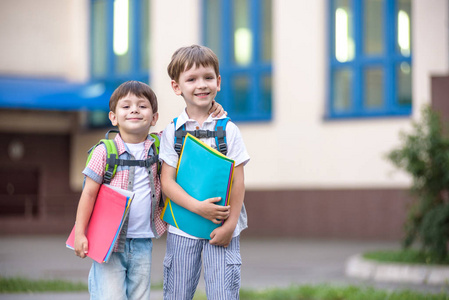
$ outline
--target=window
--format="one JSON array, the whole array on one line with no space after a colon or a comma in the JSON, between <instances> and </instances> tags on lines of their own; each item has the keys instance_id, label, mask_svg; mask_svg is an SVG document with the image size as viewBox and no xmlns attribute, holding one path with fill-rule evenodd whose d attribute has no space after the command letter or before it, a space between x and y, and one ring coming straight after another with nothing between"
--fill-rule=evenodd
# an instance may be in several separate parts
<instances>
[{"instance_id":1,"label":"window","mask_svg":"<svg viewBox=\"0 0 449 300\"><path fill-rule=\"evenodd\" d=\"M211 48L217 55L220 61L220 74L222 78L221 89L217 96L217 100L224 106L234 121L247 121L270 120L272 107L272 31L271 0L203 0L204 13L203 18L203 38L205 45Z\"/></svg>"},{"instance_id":2,"label":"window","mask_svg":"<svg viewBox=\"0 0 449 300\"><path fill-rule=\"evenodd\" d=\"M380 116L410 115L412 106L411 81L412 75L411 29L411 0L329 0L330 14L330 47L329 98L327 112L329 118L338 118Z\"/></svg>"},{"instance_id":3,"label":"window","mask_svg":"<svg viewBox=\"0 0 449 300\"><path fill-rule=\"evenodd\" d=\"M91 0L91 81L98 83L97 87L106 91L110 94L122 83L128 80L136 80L149 83L149 59L150 55L149 0ZM87 126L92 128L111 127L107 112L99 110L87 112Z\"/></svg>"},{"instance_id":4,"label":"window","mask_svg":"<svg viewBox=\"0 0 449 300\"><path fill-rule=\"evenodd\" d=\"M91 70L92 80L118 85L127 80L139 80L145 82L149 82L149 57L150 53L149 36L149 0L91 0Z\"/></svg>"}]
</instances>

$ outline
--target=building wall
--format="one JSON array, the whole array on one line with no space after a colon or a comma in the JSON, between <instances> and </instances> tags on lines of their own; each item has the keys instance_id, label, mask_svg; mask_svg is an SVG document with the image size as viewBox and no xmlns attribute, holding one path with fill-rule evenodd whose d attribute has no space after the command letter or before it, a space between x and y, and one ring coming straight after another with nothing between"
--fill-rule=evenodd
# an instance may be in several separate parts
<instances>
[{"instance_id":1,"label":"building wall","mask_svg":"<svg viewBox=\"0 0 449 300\"><path fill-rule=\"evenodd\" d=\"M286 235L391 238L399 238L409 197L405 192L411 182L407 175L396 170L385 158L385 154L399 144L399 131L410 129L411 119L419 119L422 105L431 102L431 76L449 74L449 5L447 0L413 1L413 115L409 117L370 118L341 120L325 120L325 113L328 82L327 1L290 0L273 0L273 118L270 122L238 123L252 160L245 169L246 203L250 220L249 234L276 234L280 231ZM19 0L2 2L0 11L1 25L0 75L55 77L82 82L89 79L89 0L58 0ZM153 47L151 61L151 85L159 98L160 116L155 132L161 130L184 108L184 100L173 93L166 69L172 54L178 47L201 42L201 0L151 0L151 35ZM87 149L105 134L103 130L87 131L76 122L64 122L52 115L50 125L42 125L42 112L27 113L18 111L10 124L0 117L0 132L16 131L45 132L64 132L70 135L70 189L79 193L82 185L81 171L84 166ZM269 218L291 220L284 224L266 223Z\"/></svg>"},{"instance_id":2,"label":"building wall","mask_svg":"<svg viewBox=\"0 0 449 300\"><path fill-rule=\"evenodd\" d=\"M395 171L384 155L397 145L399 132L409 128L411 118L399 117L356 119L332 121L324 119L327 87L327 1L295 1L273 1L274 53L273 67L274 71L273 120L265 123L243 123L239 125L252 159L246 170L246 182L249 190L311 188L316 189L339 188L376 188L407 187L411 181L405 175ZM447 1L438 0L429 2L413 1L413 55L414 73L413 77L414 109L413 117L418 119L421 106L430 102L430 75L440 72L448 72ZM170 88L166 69L171 53L180 46L201 42L197 33L200 29L199 18L182 13L178 16L172 9L173 1L154 1L153 12L157 26L153 26L154 45L158 45L153 61L153 85L161 103L161 116L158 127L162 129L172 117L178 115L183 105L182 98L175 96ZM194 2L187 2L191 10ZM163 18L170 13L174 18Z\"/></svg>"},{"instance_id":3,"label":"building wall","mask_svg":"<svg viewBox=\"0 0 449 300\"><path fill-rule=\"evenodd\" d=\"M2 48L0 52L0 74L10 76L40 77L68 79L74 81L85 81L88 77L88 47L89 21L88 0L68 0L64 1L52 0L18 0L16 1L2 1L0 5L0 18L2 22L0 29L0 36L2 43Z\"/></svg>"}]
</instances>

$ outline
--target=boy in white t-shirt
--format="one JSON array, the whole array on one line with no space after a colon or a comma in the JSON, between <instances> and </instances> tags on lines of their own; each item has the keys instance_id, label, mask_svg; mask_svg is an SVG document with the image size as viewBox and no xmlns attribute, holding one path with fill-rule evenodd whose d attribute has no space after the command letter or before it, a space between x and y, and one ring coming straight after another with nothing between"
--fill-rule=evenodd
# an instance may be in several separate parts
<instances>
[{"instance_id":1,"label":"boy in white t-shirt","mask_svg":"<svg viewBox=\"0 0 449 300\"><path fill-rule=\"evenodd\" d=\"M172 226L169 226L166 255L164 259L164 299L182 300L193 298L198 282L203 261L207 299L239 299L241 257L240 253L239 236L241 231L247 227L247 221L246 212L243 204L244 194L244 165L250 160L238 128L234 123L230 122L226 125L227 156L235 161L235 167L229 206L221 206L214 204L220 198L213 198L202 201L195 199L185 192L176 182L176 171L178 159L178 155L174 148L174 136L177 129L184 125L187 131L198 130L208 130L213 131L218 118L214 118L209 114L208 109L220 88L221 78L219 74L218 58L209 48L195 45L178 49L173 55L168 68L168 73L172 80L171 84L175 94L183 97L186 103L186 110L177 118L176 129L174 124L168 125L164 131L161 139L160 158L163 162L161 177L161 181L164 194L174 202L195 213L218 224L225 220L223 224L212 232L210 240L194 237ZM201 140L210 146L217 148L214 138L202 138Z\"/></svg>"}]
</instances>

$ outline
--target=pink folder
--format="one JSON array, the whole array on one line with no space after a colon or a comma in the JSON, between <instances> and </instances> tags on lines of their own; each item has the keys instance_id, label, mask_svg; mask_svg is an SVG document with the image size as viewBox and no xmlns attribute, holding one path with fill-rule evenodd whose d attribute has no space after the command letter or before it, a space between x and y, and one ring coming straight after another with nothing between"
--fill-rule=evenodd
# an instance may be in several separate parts
<instances>
[{"instance_id":1,"label":"pink folder","mask_svg":"<svg viewBox=\"0 0 449 300\"><path fill-rule=\"evenodd\" d=\"M113 247L128 210L129 205L132 200L134 193L103 184L99 190L95 204L86 232L86 236L88 240L88 251L87 256L100 263L107 262L110 253L110 249ZM75 225L72 230L66 242L68 248L74 249Z\"/></svg>"}]
</instances>

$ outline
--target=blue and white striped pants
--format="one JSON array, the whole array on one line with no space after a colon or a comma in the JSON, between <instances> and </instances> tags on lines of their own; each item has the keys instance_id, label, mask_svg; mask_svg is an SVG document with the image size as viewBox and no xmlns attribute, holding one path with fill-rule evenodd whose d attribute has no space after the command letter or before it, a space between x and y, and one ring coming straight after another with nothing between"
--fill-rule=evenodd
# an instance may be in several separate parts
<instances>
[{"instance_id":1,"label":"blue and white striped pants","mask_svg":"<svg viewBox=\"0 0 449 300\"><path fill-rule=\"evenodd\" d=\"M167 240L167 248L164 260L164 300L192 300L200 278L203 253L204 271L204 275L206 286L206 291L208 300L226 300L239 299L241 258L240 251L239 236L233 238L230 244L227 248L209 244L209 240L203 239L192 239L174 234L168 233Z\"/></svg>"}]
</instances>

